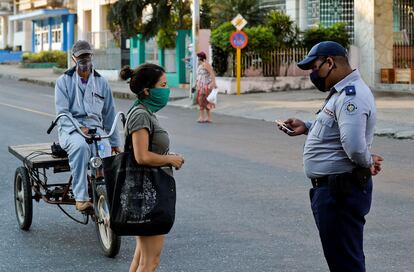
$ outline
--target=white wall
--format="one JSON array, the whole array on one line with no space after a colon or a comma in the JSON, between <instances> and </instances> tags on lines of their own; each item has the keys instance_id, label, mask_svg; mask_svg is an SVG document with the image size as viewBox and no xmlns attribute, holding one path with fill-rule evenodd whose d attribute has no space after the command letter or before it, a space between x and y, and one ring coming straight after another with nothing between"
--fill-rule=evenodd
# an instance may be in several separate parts
<instances>
[{"instance_id":1,"label":"white wall","mask_svg":"<svg viewBox=\"0 0 414 272\"><path fill-rule=\"evenodd\" d=\"M2 34L0 37L1 37L0 42L0 49L1 49L5 48L8 44L8 17L6 16L1 16L0 19L2 21L1 24L1 30Z\"/></svg>"},{"instance_id":2,"label":"white wall","mask_svg":"<svg viewBox=\"0 0 414 272\"><path fill-rule=\"evenodd\" d=\"M307 13L305 1L307 0L286 0L286 13L296 24L301 30L303 30L307 28Z\"/></svg>"},{"instance_id":3,"label":"white wall","mask_svg":"<svg viewBox=\"0 0 414 272\"><path fill-rule=\"evenodd\" d=\"M16 32L14 31L13 43L13 47L20 46L22 47L22 51L31 51L32 49L32 22L30 21L23 21L23 31L21 32ZM15 21L14 25L18 24Z\"/></svg>"},{"instance_id":4,"label":"white wall","mask_svg":"<svg viewBox=\"0 0 414 272\"><path fill-rule=\"evenodd\" d=\"M358 49L360 58L359 62L360 66L360 71L363 78L370 87L375 87L380 78L380 69L392 67L393 55L393 15L392 10L393 4L392 0L355 0L355 45Z\"/></svg>"},{"instance_id":5,"label":"white wall","mask_svg":"<svg viewBox=\"0 0 414 272\"><path fill-rule=\"evenodd\" d=\"M90 28L91 32L101 32L107 30L105 26L104 20L106 20L106 16L103 16L102 11L103 10L101 6L115 3L118 0L87 0L89 1L82 0L78 0L77 9L78 22L77 27L78 35L78 39L87 39L87 34L88 30L85 29L86 25L84 15L86 10L91 10L91 26ZM97 49L99 49L99 41L95 47Z\"/></svg>"}]
</instances>

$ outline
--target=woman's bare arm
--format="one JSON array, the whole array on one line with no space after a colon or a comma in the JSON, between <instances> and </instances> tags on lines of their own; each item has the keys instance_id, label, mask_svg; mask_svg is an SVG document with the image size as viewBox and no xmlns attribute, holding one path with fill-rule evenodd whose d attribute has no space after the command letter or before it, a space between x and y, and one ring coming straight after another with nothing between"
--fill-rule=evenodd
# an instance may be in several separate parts
<instances>
[{"instance_id":1,"label":"woman's bare arm","mask_svg":"<svg viewBox=\"0 0 414 272\"><path fill-rule=\"evenodd\" d=\"M139 163L138 164L157 167L160 166L172 166L179 169L184 161L183 157L179 155L162 155L149 151L149 133L147 129L144 128L139 130L132 133L132 143L135 160Z\"/></svg>"}]
</instances>

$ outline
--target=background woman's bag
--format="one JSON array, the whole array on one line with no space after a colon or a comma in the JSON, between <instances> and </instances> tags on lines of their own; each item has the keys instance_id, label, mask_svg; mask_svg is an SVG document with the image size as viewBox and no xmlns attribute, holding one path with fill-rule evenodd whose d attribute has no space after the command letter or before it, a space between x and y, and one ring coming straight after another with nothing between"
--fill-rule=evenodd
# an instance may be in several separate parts
<instances>
[{"instance_id":1,"label":"background woman's bag","mask_svg":"<svg viewBox=\"0 0 414 272\"><path fill-rule=\"evenodd\" d=\"M110 228L118 235L151 236L165 234L169 232L173 225L175 218L176 191L174 177L159 167L152 167L139 165L135 159L133 151L129 144L132 137L128 136L126 142L124 152L103 159L104 174L106 183L110 216ZM152 134L150 136L150 146L151 144ZM129 117L134 110L132 110L128 116Z\"/></svg>"},{"instance_id":2,"label":"background woman's bag","mask_svg":"<svg viewBox=\"0 0 414 272\"><path fill-rule=\"evenodd\" d=\"M213 104L217 104L218 89L216 88L214 88L207 97L207 101Z\"/></svg>"}]
</instances>

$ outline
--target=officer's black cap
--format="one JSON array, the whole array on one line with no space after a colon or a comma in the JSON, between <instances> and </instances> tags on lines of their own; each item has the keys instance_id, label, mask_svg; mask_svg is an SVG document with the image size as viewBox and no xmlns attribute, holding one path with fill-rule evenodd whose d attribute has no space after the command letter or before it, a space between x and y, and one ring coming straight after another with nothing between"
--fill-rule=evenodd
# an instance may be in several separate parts
<instances>
[{"instance_id":1,"label":"officer's black cap","mask_svg":"<svg viewBox=\"0 0 414 272\"><path fill-rule=\"evenodd\" d=\"M325 41L317 44L313 46L305 58L297 64L298 67L303 70L307 70L311 69L311 66L314 60L315 60L319 57L336 56L340 56L347 57L347 51L343 46L336 42L332 41Z\"/></svg>"}]
</instances>

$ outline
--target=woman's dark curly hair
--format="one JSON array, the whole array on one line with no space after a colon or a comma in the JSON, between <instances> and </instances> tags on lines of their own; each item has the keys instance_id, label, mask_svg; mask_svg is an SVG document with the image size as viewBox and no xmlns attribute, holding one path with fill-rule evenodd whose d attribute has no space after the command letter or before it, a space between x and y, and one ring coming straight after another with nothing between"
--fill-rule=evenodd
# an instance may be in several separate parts
<instances>
[{"instance_id":1,"label":"woman's dark curly hair","mask_svg":"<svg viewBox=\"0 0 414 272\"><path fill-rule=\"evenodd\" d=\"M130 79L129 86L130 84L130 90L137 95L138 99L143 100L145 97L144 88L153 88L159 80L161 76L165 73L165 70L161 67L155 64L149 63L144 63L133 70L128 66L124 66L121 70L119 75L121 79L126 80Z\"/></svg>"}]
</instances>

